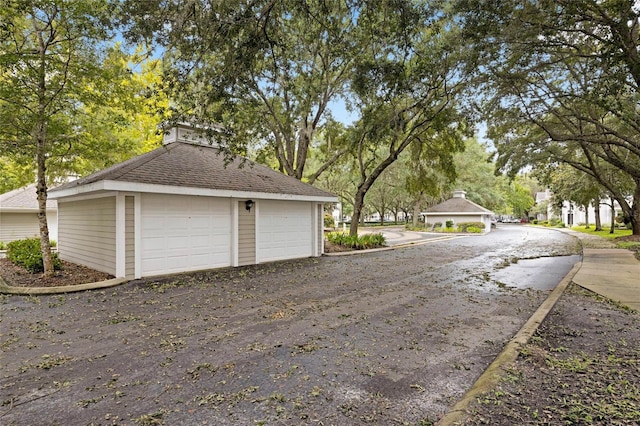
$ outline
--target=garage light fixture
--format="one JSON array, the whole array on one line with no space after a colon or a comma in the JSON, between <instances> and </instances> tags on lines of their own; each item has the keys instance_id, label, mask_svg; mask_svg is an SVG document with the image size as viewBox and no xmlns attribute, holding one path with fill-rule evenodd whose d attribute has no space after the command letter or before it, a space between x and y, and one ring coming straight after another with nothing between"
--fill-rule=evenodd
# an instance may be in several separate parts
<instances>
[{"instance_id":1,"label":"garage light fixture","mask_svg":"<svg viewBox=\"0 0 640 426\"><path fill-rule=\"evenodd\" d=\"M249 211L250 211L253 205L254 205L254 201L252 200L246 200L245 202L246 210Z\"/></svg>"}]
</instances>

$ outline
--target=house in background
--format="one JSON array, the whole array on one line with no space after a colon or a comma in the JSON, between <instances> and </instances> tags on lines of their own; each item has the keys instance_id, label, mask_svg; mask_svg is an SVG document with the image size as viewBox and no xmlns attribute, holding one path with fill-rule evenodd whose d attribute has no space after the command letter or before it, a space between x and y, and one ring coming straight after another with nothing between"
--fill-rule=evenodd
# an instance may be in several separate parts
<instances>
[{"instance_id":1,"label":"house in background","mask_svg":"<svg viewBox=\"0 0 640 426\"><path fill-rule=\"evenodd\" d=\"M480 222L484 224L484 233L491 232L491 221L495 213L471 201L466 199L466 192L461 190L453 191L453 197L428 209L420 214L425 217L425 223L431 223L440 222L444 225L447 220L452 220L455 224L469 222Z\"/></svg>"},{"instance_id":2,"label":"house in background","mask_svg":"<svg viewBox=\"0 0 640 426\"><path fill-rule=\"evenodd\" d=\"M39 233L38 204L36 192L36 185L33 184L26 187L14 190L0 195L0 241L6 243L17 240L34 237L39 237ZM57 204L55 200L48 199L46 213L50 240L57 240L58 236L57 225Z\"/></svg>"},{"instance_id":3,"label":"house in background","mask_svg":"<svg viewBox=\"0 0 640 426\"><path fill-rule=\"evenodd\" d=\"M165 135L165 146L51 190L50 196L58 201L59 232L58 247L60 258L120 277L143 277L231 266L240 266L287 259L321 256L324 249L323 224L323 204L339 201L333 195L261 165L235 156L227 165L223 153L207 142L203 130L180 124Z\"/></svg>"},{"instance_id":4,"label":"house in background","mask_svg":"<svg viewBox=\"0 0 640 426\"><path fill-rule=\"evenodd\" d=\"M536 193L536 204L539 205L547 201L546 214L540 213L536 215L536 219L541 220L547 220L555 217L568 226L572 226L580 224L586 224L587 218L591 226L595 223L596 209L593 202L589 204L586 210L584 206L578 206L569 201L562 201L561 206L555 206L550 203L553 194L548 188L543 192ZM622 209L617 201L607 198L603 198L598 206L602 226L610 226L612 219L622 213Z\"/></svg>"},{"instance_id":5,"label":"house in background","mask_svg":"<svg viewBox=\"0 0 640 426\"><path fill-rule=\"evenodd\" d=\"M539 206L547 203L546 211L541 211L535 215L535 219L541 221L547 220L553 217L553 206L549 204L551 200L552 193L548 188L543 192L536 192L535 201L535 205Z\"/></svg>"}]
</instances>

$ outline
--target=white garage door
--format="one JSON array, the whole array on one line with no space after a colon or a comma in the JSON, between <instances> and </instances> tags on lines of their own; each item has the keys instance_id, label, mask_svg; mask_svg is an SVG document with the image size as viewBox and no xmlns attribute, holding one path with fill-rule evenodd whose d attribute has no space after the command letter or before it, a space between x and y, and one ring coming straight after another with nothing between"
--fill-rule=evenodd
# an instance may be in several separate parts
<instances>
[{"instance_id":1,"label":"white garage door","mask_svg":"<svg viewBox=\"0 0 640 426\"><path fill-rule=\"evenodd\" d=\"M141 260L142 276L148 276L229 266L231 262L231 208L229 200L209 197L143 194L141 200Z\"/></svg>"},{"instance_id":2,"label":"white garage door","mask_svg":"<svg viewBox=\"0 0 640 426\"><path fill-rule=\"evenodd\" d=\"M276 201L263 200L259 202L258 216L258 261L262 262L286 259L308 257L312 256L312 241L314 229L312 225L312 210L311 203L306 202Z\"/></svg>"}]
</instances>

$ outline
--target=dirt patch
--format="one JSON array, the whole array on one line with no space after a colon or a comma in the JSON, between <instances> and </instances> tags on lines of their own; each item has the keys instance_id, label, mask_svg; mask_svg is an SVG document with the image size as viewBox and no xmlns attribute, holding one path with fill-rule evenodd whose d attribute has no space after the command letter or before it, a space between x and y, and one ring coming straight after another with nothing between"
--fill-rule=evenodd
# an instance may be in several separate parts
<instances>
[{"instance_id":1,"label":"dirt patch","mask_svg":"<svg viewBox=\"0 0 640 426\"><path fill-rule=\"evenodd\" d=\"M354 251L354 249L339 244L335 244L329 241L325 240L324 243L324 252L327 253L332 253L345 252Z\"/></svg>"},{"instance_id":2,"label":"dirt patch","mask_svg":"<svg viewBox=\"0 0 640 426\"><path fill-rule=\"evenodd\" d=\"M564 424L635 425L640 424L640 315L611 303L573 284L557 304L513 365L506 369L505 375L499 386L479 399L472 409L472 416L465 424L513 425L518 424L541 425Z\"/></svg>"},{"instance_id":3,"label":"dirt patch","mask_svg":"<svg viewBox=\"0 0 640 426\"><path fill-rule=\"evenodd\" d=\"M14 264L5 257L0 260L0 275L7 284L11 286L22 287L52 287L83 284L102 281L113 278L112 275L66 261L62 261L62 269L55 271L54 277L46 277L40 273L31 273L25 269Z\"/></svg>"}]
</instances>

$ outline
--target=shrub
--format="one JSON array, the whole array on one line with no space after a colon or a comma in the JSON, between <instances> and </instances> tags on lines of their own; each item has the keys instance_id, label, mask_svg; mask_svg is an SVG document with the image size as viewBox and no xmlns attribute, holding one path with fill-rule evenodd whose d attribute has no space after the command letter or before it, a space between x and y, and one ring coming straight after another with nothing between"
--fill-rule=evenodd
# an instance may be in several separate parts
<instances>
[{"instance_id":1,"label":"shrub","mask_svg":"<svg viewBox=\"0 0 640 426\"><path fill-rule=\"evenodd\" d=\"M0 250L6 250L7 248L7 246L5 242L1 241L0 242Z\"/></svg>"},{"instance_id":2,"label":"shrub","mask_svg":"<svg viewBox=\"0 0 640 426\"><path fill-rule=\"evenodd\" d=\"M405 229L411 231L421 231L425 230L425 224L422 222L418 222L417 226L414 227L411 222L405 225ZM426 224L426 226L431 226L428 224Z\"/></svg>"},{"instance_id":3,"label":"shrub","mask_svg":"<svg viewBox=\"0 0 640 426\"><path fill-rule=\"evenodd\" d=\"M327 228L332 228L335 226L335 222L333 216L329 214L324 214L324 227Z\"/></svg>"},{"instance_id":4,"label":"shrub","mask_svg":"<svg viewBox=\"0 0 640 426\"><path fill-rule=\"evenodd\" d=\"M446 220L446 228L453 228L454 222L453 220Z\"/></svg>"},{"instance_id":5,"label":"shrub","mask_svg":"<svg viewBox=\"0 0 640 426\"><path fill-rule=\"evenodd\" d=\"M553 218L549 220L549 225L553 227L564 227L564 224L560 218Z\"/></svg>"},{"instance_id":6,"label":"shrub","mask_svg":"<svg viewBox=\"0 0 640 426\"><path fill-rule=\"evenodd\" d=\"M327 240L334 244L336 244L352 248L358 250L380 247L384 246L385 240L384 236L380 233L366 234L359 236L352 236L346 233L331 232L327 234Z\"/></svg>"},{"instance_id":7,"label":"shrub","mask_svg":"<svg viewBox=\"0 0 640 426\"><path fill-rule=\"evenodd\" d=\"M535 225L539 224L538 223L538 220L536 219L535 219L531 222Z\"/></svg>"},{"instance_id":8,"label":"shrub","mask_svg":"<svg viewBox=\"0 0 640 426\"><path fill-rule=\"evenodd\" d=\"M442 223L440 222L435 222L433 226L435 228L440 228L442 227Z\"/></svg>"},{"instance_id":9,"label":"shrub","mask_svg":"<svg viewBox=\"0 0 640 426\"><path fill-rule=\"evenodd\" d=\"M480 222L463 222L458 224L458 228L460 232L476 232L468 229L472 227L480 229L481 232L485 227L484 223Z\"/></svg>"},{"instance_id":10,"label":"shrub","mask_svg":"<svg viewBox=\"0 0 640 426\"><path fill-rule=\"evenodd\" d=\"M475 226L471 225L467 227L465 232L472 233L481 233L483 232L483 228L482 228Z\"/></svg>"},{"instance_id":11,"label":"shrub","mask_svg":"<svg viewBox=\"0 0 640 426\"><path fill-rule=\"evenodd\" d=\"M24 268L32 273L43 272L44 270L43 262L39 238L32 238L28 239L13 241L7 244L7 258L13 263ZM54 269L57 270L61 269L62 264L56 253L52 253L52 260Z\"/></svg>"}]
</instances>

